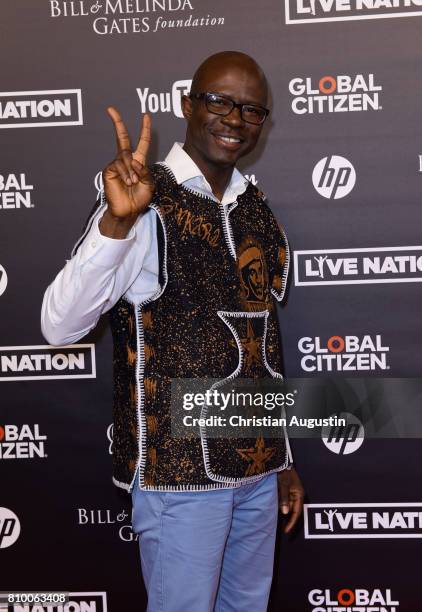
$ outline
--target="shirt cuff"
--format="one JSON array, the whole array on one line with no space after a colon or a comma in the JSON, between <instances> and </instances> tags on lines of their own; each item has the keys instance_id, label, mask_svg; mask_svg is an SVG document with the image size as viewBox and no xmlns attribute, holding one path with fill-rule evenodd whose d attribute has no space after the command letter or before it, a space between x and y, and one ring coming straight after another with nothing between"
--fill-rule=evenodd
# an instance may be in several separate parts
<instances>
[{"instance_id":1,"label":"shirt cuff","mask_svg":"<svg viewBox=\"0 0 422 612\"><path fill-rule=\"evenodd\" d=\"M92 264L101 267L106 267L110 268L119 266L134 243L136 236L136 231L134 225L131 229L127 237L123 239L115 239L102 235L99 229L99 225L102 215L94 220L92 227L86 236L79 250L80 261L83 264L89 261Z\"/></svg>"}]
</instances>

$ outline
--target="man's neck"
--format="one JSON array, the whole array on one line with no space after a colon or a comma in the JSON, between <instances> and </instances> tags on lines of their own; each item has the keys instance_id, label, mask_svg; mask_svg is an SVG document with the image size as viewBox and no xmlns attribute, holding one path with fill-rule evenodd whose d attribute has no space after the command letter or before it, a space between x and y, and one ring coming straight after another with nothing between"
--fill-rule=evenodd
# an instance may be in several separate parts
<instances>
[{"instance_id":1,"label":"man's neck","mask_svg":"<svg viewBox=\"0 0 422 612\"><path fill-rule=\"evenodd\" d=\"M183 147L184 151L189 155L198 167L208 182L215 197L220 201L221 201L232 176L234 166L217 166L204 161L189 144L185 143Z\"/></svg>"}]
</instances>

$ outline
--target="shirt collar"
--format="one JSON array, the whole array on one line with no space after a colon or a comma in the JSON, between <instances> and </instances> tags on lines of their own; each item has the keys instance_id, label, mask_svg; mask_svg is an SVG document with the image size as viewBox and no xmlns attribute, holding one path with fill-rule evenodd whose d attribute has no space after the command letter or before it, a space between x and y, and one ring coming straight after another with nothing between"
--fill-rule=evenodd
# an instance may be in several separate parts
<instances>
[{"instance_id":1,"label":"shirt collar","mask_svg":"<svg viewBox=\"0 0 422 612\"><path fill-rule=\"evenodd\" d=\"M192 182L202 182L204 192L209 192L209 196L216 200L209 184L199 168L192 159L183 149L183 143L176 142L165 159L164 163L170 169L179 185L192 184ZM234 169L229 184L222 200L226 200L229 195L235 198L246 190L249 181L235 168Z\"/></svg>"}]
</instances>

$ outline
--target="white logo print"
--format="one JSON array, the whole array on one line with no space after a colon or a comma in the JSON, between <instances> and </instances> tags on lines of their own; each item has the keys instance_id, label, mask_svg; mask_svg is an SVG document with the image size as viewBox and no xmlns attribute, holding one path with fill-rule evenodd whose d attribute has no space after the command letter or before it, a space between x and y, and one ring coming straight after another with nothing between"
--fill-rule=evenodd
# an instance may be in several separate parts
<instances>
[{"instance_id":1,"label":"white logo print","mask_svg":"<svg viewBox=\"0 0 422 612\"><path fill-rule=\"evenodd\" d=\"M94 184L97 191L97 199L100 197L102 189L103 189L103 182L102 171L101 171L97 173L94 180Z\"/></svg>"},{"instance_id":2,"label":"white logo print","mask_svg":"<svg viewBox=\"0 0 422 612\"><path fill-rule=\"evenodd\" d=\"M0 549L9 547L13 545L17 540L20 534L21 529L20 522L17 516L14 512L9 509L4 507L0 507Z\"/></svg>"},{"instance_id":3,"label":"white logo print","mask_svg":"<svg viewBox=\"0 0 422 612\"><path fill-rule=\"evenodd\" d=\"M115 425L111 424L107 427L107 437L109 441L109 447L108 451L110 455L113 454L113 440L114 430L114 426Z\"/></svg>"},{"instance_id":4,"label":"white logo print","mask_svg":"<svg viewBox=\"0 0 422 612\"><path fill-rule=\"evenodd\" d=\"M310 114L356 112L382 109L379 98L382 86L375 84L374 73L367 74L333 76L329 75L323 76L318 79L311 77L294 77L289 84L289 92L293 97L291 107L294 114Z\"/></svg>"},{"instance_id":5,"label":"white logo print","mask_svg":"<svg viewBox=\"0 0 422 612\"><path fill-rule=\"evenodd\" d=\"M301 367L305 372L324 371L340 371L344 372L374 370L386 370L390 367L387 362L387 356L390 348L383 345L382 337L379 333L374 336L366 335L360 337L352 335L332 336L326 340L318 336L314 337L301 337L298 342L298 349L303 355L301 359ZM328 432L327 437L334 436L334 432Z\"/></svg>"},{"instance_id":6,"label":"white logo print","mask_svg":"<svg viewBox=\"0 0 422 612\"><path fill-rule=\"evenodd\" d=\"M66 90L52 90L5 92L0 92L0 128L11 128L83 125L81 89L68 89Z\"/></svg>"},{"instance_id":7,"label":"white logo print","mask_svg":"<svg viewBox=\"0 0 422 612\"><path fill-rule=\"evenodd\" d=\"M6 289L8 280L6 272L3 266L0 265L0 296L3 294Z\"/></svg>"},{"instance_id":8,"label":"white logo print","mask_svg":"<svg viewBox=\"0 0 422 612\"><path fill-rule=\"evenodd\" d=\"M53 347L48 345L32 346L18 346L0 347L0 381L32 380L74 378L96 378L95 349L95 344L77 344L58 347Z\"/></svg>"},{"instance_id":9,"label":"white logo print","mask_svg":"<svg viewBox=\"0 0 422 612\"><path fill-rule=\"evenodd\" d=\"M327 516L328 523L328 527L329 531L333 532L334 530L333 522L334 516L337 512L337 509L333 509L328 511L326 510L324 510L324 512Z\"/></svg>"},{"instance_id":10,"label":"white logo print","mask_svg":"<svg viewBox=\"0 0 422 612\"><path fill-rule=\"evenodd\" d=\"M312 174L312 180L314 187L319 194L324 197L330 199L337 199L342 198L349 194L355 185L356 179L356 173L352 164L346 158L335 155L322 158L316 165Z\"/></svg>"},{"instance_id":11,"label":"white logo print","mask_svg":"<svg viewBox=\"0 0 422 612\"><path fill-rule=\"evenodd\" d=\"M322 23L326 22L369 19L379 19L416 16L422 16L420 0L285 0L285 10L286 24L307 23Z\"/></svg>"},{"instance_id":12,"label":"white logo print","mask_svg":"<svg viewBox=\"0 0 422 612\"><path fill-rule=\"evenodd\" d=\"M350 503L304 504L304 523L305 539L360 538L422 538L422 507L420 503L411 502L395 503Z\"/></svg>"},{"instance_id":13,"label":"white logo print","mask_svg":"<svg viewBox=\"0 0 422 612\"><path fill-rule=\"evenodd\" d=\"M200 27L217 27L225 24L225 17L212 15L208 13L200 15L196 13L191 0L101 0L76 0L49 0L51 18L82 18L87 17L91 22L93 31L98 35L111 35L140 34L149 32L154 33L166 30L182 29L189 30Z\"/></svg>"},{"instance_id":14,"label":"white logo print","mask_svg":"<svg viewBox=\"0 0 422 612\"><path fill-rule=\"evenodd\" d=\"M337 592L333 590L325 588L317 588L310 591L308 595L308 601L313 606L311 612L334 612L358 610L361 612L398 612L399 601L394 599L392 595L391 589L376 588L369 590L362 588L342 588Z\"/></svg>"},{"instance_id":15,"label":"white logo print","mask_svg":"<svg viewBox=\"0 0 422 612\"><path fill-rule=\"evenodd\" d=\"M331 415L345 420L347 425L327 426L322 428L322 439L326 447L332 452L341 455L351 454L359 449L363 442L364 438L364 428L360 420L352 414L347 412L343 412L339 415Z\"/></svg>"},{"instance_id":16,"label":"white logo print","mask_svg":"<svg viewBox=\"0 0 422 612\"><path fill-rule=\"evenodd\" d=\"M34 207L31 197L34 186L28 183L25 172L18 174L0 175L0 209L9 209L32 208Z\"/></svg>"},{"instance_id":17,"label":"white logo print","mask_svg":"<svg viewBox=\"0 0 422 612\"><path fill-rule=\"evenodd\" d=\"M422 278L422 246L408 246L400 247L394 246L381 248L345 249L334 249L295 251L294 256L295 284L299 286L306 285L320 285L382 283L421 282Z\"/></svg>"},{"instance_id":18,"label":"white logo print","mask_svg":"<svg viewBox=\"0 0 422 612\"><path fill-rule=\"evenodd\" d=\"M0 460L11 459L32 459L37 457L42 458L48 457L45 451L45 443L47 436L40 433L39 424L30 425L28 424L20 425L6 424L0 426Z\"/></svg>"},{"instance_id":19,"label":"white logo print","mask_svg":"<svg viewBox=\"0 0 422 612\"><path fill-rule=\"evenodd\" d=\"M183 118L181 103L182 96L189 93L192 80L180 80L173 83L171 92L164 92L158 93L150 92L150 88L138 88L136 89L141 106L141 113L173 112L176 117Z\"/></svg>"}]
</instances>

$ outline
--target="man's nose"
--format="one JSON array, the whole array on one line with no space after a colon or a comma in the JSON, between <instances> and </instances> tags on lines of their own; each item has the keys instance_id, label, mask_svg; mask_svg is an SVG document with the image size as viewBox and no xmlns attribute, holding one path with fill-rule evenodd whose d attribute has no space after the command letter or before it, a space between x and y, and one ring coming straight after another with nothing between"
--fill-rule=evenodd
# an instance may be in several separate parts
<instances>
[{"instance_id":1,"label":"man's nose","mask_svg":"<svg viewBox=\"0 0 422 612\"><path fill-rule=\"evenodd\" d=\"M229 114L222 117L223 122L232 125L240 125L244 122L243 121L241 114L241 109L238 107L233 107Z\"/></svg>"}]
</instances>

